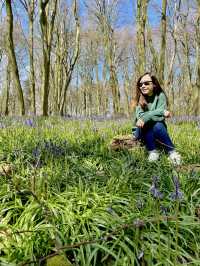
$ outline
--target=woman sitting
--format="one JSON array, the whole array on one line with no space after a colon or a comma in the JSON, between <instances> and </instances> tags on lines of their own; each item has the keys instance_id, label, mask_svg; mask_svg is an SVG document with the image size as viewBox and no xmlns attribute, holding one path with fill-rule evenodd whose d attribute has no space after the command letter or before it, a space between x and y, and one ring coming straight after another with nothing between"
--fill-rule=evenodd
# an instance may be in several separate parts
<instances>
[{"instance_id":1,"label":"woman sitting","mask_svg":"<svg viewBox=\"0 0 200 266\"><path fill-rule=\"evenodd\" d=\"M174 145L171 140L168 133L166 124L164 119L172 116L167 108L168 101L165 93L161 87L156 77L148 73L146 73L138 79L136 87L136 97L135 102L136 108L135 119L135 123L136 127L134 133L135 138L143 141L149 154L148 159L150 162L158 160L159 156L159 152L157 148L158 143L162 145L165 150L169 155L169 159L173 164L178 165L181 163L181 157L179 153L175 149Z\"/></svg>"}]
</instances>

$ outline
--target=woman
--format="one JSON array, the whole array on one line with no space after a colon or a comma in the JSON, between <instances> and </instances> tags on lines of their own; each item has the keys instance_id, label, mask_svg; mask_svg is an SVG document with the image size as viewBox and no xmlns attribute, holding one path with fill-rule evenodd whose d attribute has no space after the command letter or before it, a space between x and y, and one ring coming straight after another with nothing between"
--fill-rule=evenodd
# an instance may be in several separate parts
<instances>
[{"instance_id":1,"label":"woman","mask_svg":"<svg viewBox=\"0 0 200 266\"><path fill-rule=\"evenodd\" d=\"M165 123L165 118L167 118L171 115L167 108L168 103L167 98L156 77L147 72L138 79L136 87L136 97L135 101L136 109L136 115L135 120L136 126L134 134L137 139L141 139L144 143L149 153L148 159L150 162L158 160L159 156L159 152L157 148L157 144L161 144L166 151L168 152L170 161L174 164L178 166L181 162L180 154L176 151L167 131L167 127Z\"/></svg>"}]
</instances>

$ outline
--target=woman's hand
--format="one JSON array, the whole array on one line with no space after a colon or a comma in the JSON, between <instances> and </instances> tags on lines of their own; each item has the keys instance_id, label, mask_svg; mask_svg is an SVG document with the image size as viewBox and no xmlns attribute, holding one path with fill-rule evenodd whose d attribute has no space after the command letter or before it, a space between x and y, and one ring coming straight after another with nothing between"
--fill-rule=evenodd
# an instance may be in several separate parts
<instances>
[{"instance_id":1,"label":"woman's hand","mask_svg":"<svg viewBox=\"0 0 200 266\"><path fill-rule=\"evenodd\" d=\"M144 121L142 119L138 119L137 123L136 124L137 127L142 128L143 128L144 124Z\"/></svg>"},{"instance_id":2,"label":"woman's hand","mask_svg":"<svg viewBox=\"0 0 200 266\"><path fill-rule=\"evenodd\" d=\"M164 110L164 117L166 118L170 118L172 115L170 111L166 110Z\"/></svg>"}]
</instances>

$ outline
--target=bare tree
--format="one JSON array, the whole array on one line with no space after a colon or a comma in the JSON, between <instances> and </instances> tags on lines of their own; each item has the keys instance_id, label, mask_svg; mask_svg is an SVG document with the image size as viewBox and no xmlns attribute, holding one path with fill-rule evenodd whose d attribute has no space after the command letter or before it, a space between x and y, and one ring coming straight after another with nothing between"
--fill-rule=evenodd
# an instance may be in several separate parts
<instances>
[{"instance_id":1,"label":"bare tree","mask_svg":"<svg viewBox=\"0 0 200 266\"><path fill-rule=\"evenodd\" d=\"M167 4L167 0L162 0L162 8L161 25L161 44L160 53L159 70L159 78L161 83L163 84L164 80L165 63L166 47L166 41L167 37L166 35L167 25L166 16Z\"/></svg>"},{"instance_id":2,"label":"bare tree","mask_svg":"<svg viewBox=\"0 0 200 266\"><path fill-rule=\"evenodd\" d=\"M174 107L175 98L173 85L175 60L177 55L178 39L178 28L180 17L181 0L180 0L176 2L175 2L172 8L173 10L173 15L171 16L172 26L171 24L170 26L168 22L168 30L170 32L171 36L171 45L169 48L169 56L168 56L170 60L168 61L167 59L168 65L167 70L167 74L164 85L167 90L168 90L168 94L172 93L172 102ZM169 44L170 46L170 41Z\"/></svg>"},{"instance_id":3,"label":"bare tree","mask_svg":"<svg viewBox=\"0 0 200 266\"><path fill-rule=\"evenodd\" d=\"M153 43L152 32L151 28L148 24L147 31L147 40L146 44L148 44L148 47L150 51L152 59L151 67L151 71L155 73L158 73L159 65L159 56L157 51Z\"/></svg>"},{"instance_id":4,"label":"bare tree","mask_svg":"<svg viewBox=\"0 0 200 266\"><path fill-rule=\"evenodd\" d=\"M7 31L8 29L7 36L7 51L10 64L10 70L12 73L17 91L18 98L19 102L20 114L23 115L25 114L25 109L23 93L22 87L20 81L19 74L16 57L15 52L14 44L13 39L13 14L12 9L11 0L6 0L6 4L7 22Z\"/></svg>"},{"instance_id":5,"label":"bare tree","mask_svg":"<svg viewBox=\"0 0 200 266\"><path fill-rule=\"evenodd\" d=\"M195 101L194 112L197 116L198 115L200 114L200 0L197 0L197 11L196 28L195 26L196 32L196 68L195 66L196 72L196 78L195 82L197 90L197 95Z\"/></svg>"},{"instance_id":6,"label":"bare tree","mask_svg":"<svg viewBox=\"0 0 200 266\"><path fill-rule=\"evenodd\" d=\"M80 25L78 13L77 2L78 1L74 0L72 10L68 7L64 1L58 1L58 7L59 17L57 16L55 21L54 32L54 46L52 50L52 61L53 63L51 67L51 78L52 82L50 98L51 100L51 111L55 114L64 115L64 109L66 102L66 96L75 66L79 56L80 50Z\"/></svg>"},{"instance_id":7,"label":"bare tree","mask_svg":"<svg viewBox=\"0 0 200 266\"><path fill-rule=\"evenodd\" d=\"M78 1L74 0L74 15L76 27L75 42L75 48L71 58L67 59L66 56L65 57L66 59L63 61L65 69L65 78L62 96L61 99L59 111L60 115L63 115L64 113L64 105L65 103L67 90L69 86L72 76L73 71L79 55L80 43L80 24L77 9L77 2Z\"/></svg>"},{"instance_id":8,"label":"bare tree","mask_svg":"<svg viewBox=\"0 0 200 266\"><path fill-rule=\"evenodd\" d=\"M117 44L115 39L114 28L113 24L116 16L115 12L116 12L117 5L119 1L114 0L110 1L106 0L94 0L89 4L87 5L88 9L92 14L96 22L97 26L97 30L101 33L104 52L105 62L109 70L109 84L112 94L113 110L116 115L120 110L120 94L117 74L116 63L116 56Z\"/></svg>"},{"instance_id":9,"label":"bare tree","mask_svg":"<svg viewBox=\"0 0 200 266\"><path fill-rule=\"evenodd\" d=\"M34 17L36 2L38 0L20 0L21 3L24 7L28 15L29 21L29 43L28 47L29 53L30 69L30 73L29 78L31 89L31 108L34 115L36 114L36 104L35 85L35 78L34 59L34 29L33 25L34 21Z\"/></svg>"},{"instance_id":10,"label":"bare tree","mask_svg":"<svg viewBox=\"0 0 200 266\"><path fill-rule=\"evenodd\" d=\"M6 117L9 113L9 105L8 107L9 98L10 84L11 82L10 77L9 62L8 63L6 70L6 78L5 93L5 106L3 112Z\"/></svg>"},{"instance_id":11,"label":"bare tree","mask_svg":"<svg viewBox=\"0 0 200 266\"><path fill-rule=\"evenodd\" d=\"M40 23L40 25L42 33L42 46L43 56L42 75L43 73L42 80L42 115L47 116L48 116L49 92L49 84L51 57L52 42L53 36L53 30L57 7L57 0L39 0Z\"/></svg>"},{"instance_id":12,"label":"bare tree","mask_svg":"<svg viewBox=\"0 0 200 266\"><path fill-rule=\"evenodd\" d=\"M136 18L137 24L137 57L138 55L137 69L138 75L140 75L144 73L146 65L146 42L145 33L147 18L147 8L149 0L137 0L137 14Z\"/></svg>"}]
</instances>

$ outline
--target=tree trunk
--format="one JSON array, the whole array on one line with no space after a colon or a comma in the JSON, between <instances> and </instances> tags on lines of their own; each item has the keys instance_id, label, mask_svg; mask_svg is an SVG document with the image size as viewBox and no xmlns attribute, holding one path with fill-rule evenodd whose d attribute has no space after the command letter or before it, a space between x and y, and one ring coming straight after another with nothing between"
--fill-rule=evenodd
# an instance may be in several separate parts
<instances>
[{"instance_id":1,"label":"tree trunk","mask_svg":"<svg viewBox=\"0 0 200 266\"><path fill-rule=\"evenodd\" d=\"M23 115L25 114L25 109L23 93L22 87L20 81L19 74L16 57L14 48L13 35L13 15L12 11L11 0L6 0L6 4L7 22L7 27L8 31L7 36L7 49L9 61L11 65L10 64L10 69L13 75L14 80L17 91L17 92L19 103L20 114Z\"/></svg>"},{"instance_id":2,"label":"tree trunk","mask_svg":"<svg viewBox=\"0 0 200 266\"><path fill-rule=\"evenodd\" d=\"M179 2L176 2L173 9L174 9L174 15L172 19L174 21L172 30L171 34L174 44L172 55L168 56L168 58L171 58L170 62L167 62L168 68L168 73L166 78L165 81L164 87L168 95L170 96L171 93L173 101L173 105L172 105L174 108L174 91L173 87L174 71L173 72L174 68L175 61L177 54L177 48L178 40L177 42L178 24L180 11L181 5L181 0L177 1Z\"/></svg>"},{"instance_id":3,"label":"tree trunk","mask_svg":"<svg viewBox=\"0 0 200 266\"><path fill-rule=\"evenodd\" d=\"M60 104L60 108L59 112L62 117L64 114L64 105L65 103L67 90L69 86L71 80L75 65L77 61L79 55L80 49L80 24L77 9L77 4L76 0L74 0L74 15L76 26L76 32L75 45L75 49L72 57L70 60L70 65L66 65L65 67L66 71L66 80L65 80L63 96L61 98Z\"/></svg>"},{"instance_id":4,"label":"tree trunk","mask_svg":"<svg viewBox=\"0 0 200 266\"><path fill-rule=\"evenodd\" d=\"M166 31L167 25L166 18L167 0L163 0L162 3L162 8L161 25L161 42L160 55L159 72L159 80L161 84L164 84L164 80L165 62L166 44Z\"/></svg>"},{"instance_id":5,"label":"tree trunk","mask_svg":"<svg viewBox=\"0 0 200 266\"><path fill-rule=\"evenodd\" d=\"M117 77L116 71L114 66L112 64L110 67L110 79L109 81L112 93L113 99L113 108L114 114L116 114L120 112L120 95L118 82Z\"/></svg>"},{"instance_id":6,"label":"tree trunk","mask_svg":"<svg viewBox=\"0 0 200 266\"><path fill-rule=\"evenodd\" d=\"M9 65L9 61L8 63L6 73L6 81L5 96L5 105L4 114L6 117L9 113L8 102L9 104L9 99L10 83L10 74Z\"/></svg>"},{"instance_id":7,"label":"tree trunk","mask_svg":"<svg viewBox=\"0 0 200 266\"><path fill-rule=\"evenodd\" d=\"M153 44L152 37L152 35L150 27L148 27L147 34L147 39L150 51L152 55L152 71L155 73L159 72L158 71L159 64L158 61L158 54Z\"/></svg>"},{"instance_id":8,"label":"tree trunk","mask_svg":"<svg viewBox=\"0 0 200 266\"><path fill-rule=\"evenodd\" d=\"M114 33L110 25L107 25L107 32L103 33L106 35L105 49L106 53L106 57L107 63L109 67L109 72L110 76L109 79L109 83L111 90L112 94L113 106L113 110L114 114L116 114L120 112L120 94L118 80L116 71L115 60L115 56L116 45L114 42Z\"/></svg>"},{"instance_id":9,"label":"tree trunk","mask_svg":"<svg viewBox=\"0 0 200 266\"><path fill-rule=\"evenodd\" d=\"M40 24L42 32L42 44L43 50L42 48L43 54L43 59L42 72L43 76L42 77L42 115L44 116L48 116L49 88L50 67L51 62L50 61L51 50L53 34L54 23L56 14L57 2L57 0L54 0L54 4L52 10L51 18L48 22L48 12L47 7L50 8L49 5L49 0L44 1L40 0Z\"/></svg>"},{"instance_id":10,"label":"tree trunk","mask_svg":"<svg viewBox=\"0 0 200 266\"><path fill-rule=\"evenodd\" d=\"M194 114L196 115L200 115L200 1L198 0L197 0L198 8L198 14L196 26L196 82L197 94L194 109Z\"/></svg>"},{"instance_id":11,"label":"tree trunk","mask_svg":"<svg viewBox=\"0 0 200 266\"><path fill-rule=\"evenodd\" d=\"M137 53L138 57L137 70L139 76L143 74L145 72L146 62L146 51L145 46L146 48L145 41L145 32L147 17L147 10L148 0L137 0L137 18L136 16L137 24Z\"/></svg>"},{"instance_id":12,"label":"tree trunk","mask_svg":"<svg viewBox=\"0 0 200 266\"><path fill-rule=\"evenodd\" d=\"M33 49L34 43L33 39L34 31L33 25L34 19L34 0L32 0L30 5L29 16L29 36L30 42L29 47L29 51L30 69L30 77L29 77L31 88L31 111L32 111L35 116L36 114L36 104L35 87L35 77L34 62L34 58Z\"/></svg>"}]
</instances>

